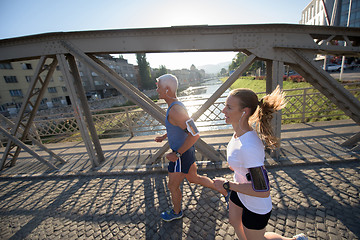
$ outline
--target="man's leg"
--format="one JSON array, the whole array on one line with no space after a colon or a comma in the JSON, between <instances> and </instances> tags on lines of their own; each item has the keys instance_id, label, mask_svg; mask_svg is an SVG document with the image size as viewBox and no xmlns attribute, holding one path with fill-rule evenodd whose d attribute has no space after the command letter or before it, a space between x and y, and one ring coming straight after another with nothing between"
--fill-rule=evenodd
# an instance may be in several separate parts
<instances>
[{"instance_id":1,"label":"man's leg","mask_svg":"<svg viewBox=\"0 0 360 240\"><path fill-rule=\"evenodd\" d=\"M178 214L181 210L182 192L181 194L180 185L181 183L185 177L185 175L184 173L176 172L169 172L169 178L168 187L170 191L173 205L173 209L176 214Z\"/></svg>"},{"instance_id":2,"label":"man's leg","mask_svg":"<svg viewBox=\"0 0 360 240\"><path fill-rule=\"evenodd\" d=\"M193 163L190 168L189 172L186 175L187 180L191 183L199 184L205 187L210 188L214 190L219 191L215 188L213 180L205 176L201 176L197 174L197 167L196 163ZM225 197L227 194L227 192L224 188L220 193L224 195Z\"/></svg>"}]
</instances>

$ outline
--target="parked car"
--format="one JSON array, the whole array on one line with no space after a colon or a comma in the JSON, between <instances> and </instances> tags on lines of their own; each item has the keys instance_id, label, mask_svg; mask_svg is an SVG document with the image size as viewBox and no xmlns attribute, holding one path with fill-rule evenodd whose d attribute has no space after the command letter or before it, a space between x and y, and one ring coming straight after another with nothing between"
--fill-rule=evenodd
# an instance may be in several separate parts
<instances>
[{"instance_id":1,"label":"parked car","mask_svg":"<svg viewBox=\"0 0 360 240\"><path fill-rule=\"evenodd\" d=\"M328 64L326 67L326 71L340 71L341 67L341 65L335 64Z\"/></svg>"}]
</instances>

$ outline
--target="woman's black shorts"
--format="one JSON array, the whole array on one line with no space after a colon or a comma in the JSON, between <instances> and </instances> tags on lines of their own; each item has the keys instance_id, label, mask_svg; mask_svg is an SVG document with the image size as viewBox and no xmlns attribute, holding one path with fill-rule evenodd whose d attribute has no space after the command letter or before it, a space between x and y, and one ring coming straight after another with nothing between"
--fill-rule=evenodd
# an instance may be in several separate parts
<instances>
[{"instance_id":1,"label":"woman's black shorts","mask_svg":"<svg viewBox=\"0 0 360 240\"><path fill-rule=\"evenodd\" d=\"M265 228L271 215L272 210L268 213L263 215L252 212L245 207L242 203L237 194L235 191L232 191L230 196L230 200L235 204L240 207L243 208L242 221L243 224L246 228L256 230L260 230Z\"/></svg>"}]
</instances>

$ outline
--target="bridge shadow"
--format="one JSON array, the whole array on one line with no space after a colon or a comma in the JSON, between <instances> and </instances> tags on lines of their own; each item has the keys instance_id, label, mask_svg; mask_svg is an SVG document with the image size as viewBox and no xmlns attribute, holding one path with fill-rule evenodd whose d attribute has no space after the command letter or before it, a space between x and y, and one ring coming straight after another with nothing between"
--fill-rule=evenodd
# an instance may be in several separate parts
<instances>
[{"instance_id":1,"label":"bridge shadow","mask_svg":"<svg viewBox=\"0 0 360 240\"><path fill-rule=\"evenodd\" d=\"M167 185L166 174L160 174L129 175L101 177L48 177L47 179L19 178L0 179L0 230L3 238L10 239L39 238L46 239L59 238L81 238L160 239L215 239L215 237L235 237L228 222L226 207L221 195L212 190L184 181L182 186L184 218L168 223L161 221L160 214L171 206L170 194ZM355 219L360 213L358 194L360 190L359 183L359 162L347 163L347 172L343 169L341 164L321 165L312 165L296 167L269 168L272 186L273 214L266 230L295 235L299 231L307 233L311 238L331 238L333 234L348 239L360 237L360 232ZM208 177L224 176L230 179L232 175L229 169L218 171L207 171Z\"/></svg>"},{"instance_id":2,"label":"bridge shadow","mask_svg":"<svg viewBox=\"0 0 360 240\"><path fill-rule=\"evenodd\" d=\"M272 186L273 212L271 222L283 222L284 226L280 225L270 226L270 231L275 229L293 234L301 232L306 232L308 236L315 239L324 238L336 238L339 236L346 239L351 239L355 236L360 237L360 230L354 218L359 213L360 202L357 196L360 191L360 187L357 183L358 179L350 174L342 171L341 163L328 165L304 166L300 168L284 167L280 170L276 169L269 169L273 179L271 182ZM359 175L359 163L355 162L351 165L355 168L353 171L355 175ZM339 229L344 229L339 233Z\"/></svg>"},{"instance_id":3,"label":"bridge shadow","mask_svg":"<svg viewBox=\"0 0 360 240\"><path fill-rule=\"evenodd\" d=\"M323 125L316 123L307 123L296 125L296 128L291 128L288 124L288 128L282 130L282 136L279 162L286 160L295 161L299 160L304 163L310 163L313 159L317 159L317 161L327 162L336 160L338 161L346 159L359 157L360 151L353 151L346 147L341 145L341 144L354 135L358 126L352 122L339 122L331 123L331 122Z\"/></svg>"}]
</instances>

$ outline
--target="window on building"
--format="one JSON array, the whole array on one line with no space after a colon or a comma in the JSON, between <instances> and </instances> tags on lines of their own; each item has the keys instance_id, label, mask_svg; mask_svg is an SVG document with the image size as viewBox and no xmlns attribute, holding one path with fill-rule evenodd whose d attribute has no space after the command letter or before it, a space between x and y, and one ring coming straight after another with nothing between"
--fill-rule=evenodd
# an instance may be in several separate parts
<instances>
[{"instance_id":1,"label":"window on building","mask_svg":"<svg viewBox=\"0 0 360 240\"><path fill-rule=\"evenodd\" d=\"M67 88L64 86L62 86L62 88L63 92L67 92Z\"/></svg>"},{"instance_id":2,"label":"window on building","mask_svg":"<svg viewBox=\"0 0 360 240\"><path fill-rule=\"evenodd\" d=\"M59 76L58 78L60 82L64 81L63 76Z\"/></svg>"},{"instance_id":3,"label":"window on building","mask_svg":"<svg viewBox=\"0 0 360 240\"><path fill-rule=\"evenodd\" d=\"M14 97L22 97L23 96L22 91L21 89L17 89L13 90L9 90L11 96Z\"/></svg>"},{"instance_id":4,"label":"window on building","mask_svg":"<svg viewBox=\"0 0 360 240\"><path fill-rule=\"evenodd\" d=\"M320 10L320 0L317 0L316 2L316 6L317 12L318 14Z\"/></svg>"},{"instance_id":5,"label":"window on building","mask_svg":"<svg viewBox=\"0 0 360 240\"><path fill-rule=\"evenodd\" d=\"M8 63L0 63L0 69L13 69L11 63L10 62Z\"/></svg>"},{"instance_id":6,"label":"window on building","mask_svg":"<svg viewBox=\"0 0 360 240\"><path fill-rule=\"evenodd\" d=\"M98 86L101 85L102 85L104 84L100 81L94 81L94 84Z\"/></svg>"},{"instance_id":7,"label":"window on building","mask_svg":"<svg viewBox=\"0 0 360 240\"><path fill-rule=\"evenodd\" d=\"M30 76L25 76L25 78L27 82L31 82L31 78L33 77Z\"/></svg>"},{"instance_id":8,"label":"window on building","mask_svg":"<svg viewBox=\"0 0 360 240\"><path fill-rule=\"evenodd\" d=\"M42 105L46 104L47 100L47 98L43 98L40 103Z\"/></svg>"},{"instance_id":9,"label":"window on building","mask_svg":"<svg viewBox=\"0 0 360 240\"><path fill-rule=\"evenodd\" d=\"M57 92L56 87L48 87L48 92L51 93L56 93Z\"/></svg>"},{"instance_id":10,"label":"window on building","mask_svg":"<svg viewBox=\"0 0 360 240\"><path fill-rule=\"evenodd\" d=\"M311 18L315 17L314 16L314 6L312 6L311 9Z\"/></svg>"},{"instance_id":11,"label":"window on building","mask_svg":"<svg viewBox=\"0 0 360 240\"><path fill-rule=\"evenodd\" d=\"M60 71L60 66L58 64L56 67L57 72L58 71Z\"/></svg>"},{"instance_id":12,"label":"window on building","mask_svg":"<svg viewBox=\"0 0 360 240\"><path fill-rule=\"evenodd\" d=\"M84 75L82 71L79 71L79 74L82 78Z\"/></svg>"},{"instance_id":13,"label":"window on building","mask_svg":"<svg viewBox=\"0 0 360 240\"><path fill-rule=\"evenodd\" d=\"M16 76L4 76L4 79L6 83L17 83L18 82Z\"/></svg>"},{"instance_id":14,"label":"window on building","mask_svg":"<svg viewBox=\"0 0 360 240\"><path fill-rule=\"evenodd\" d=\"M99 75L95 72L92 72L91 75L93 76L97 76Z\"/></svg>"},{"instance_id":15,"label":"window on building","mask_svg":"<svg viewBox=\"0 0 360 240\"><path fill-rule=\"evenodd\" d=\"M61 98L59 97L55 97L57 98L52 98L52 102L55 103L59 103L61 100Z\"/></svg>"},{"instance_id":16,"label":"window on building","mask_svg":"<svg viewBox=\"0 0 360 240\"><path fill-rule=\"evenodd\" d=\"M25 70L27 70L32 69L32 65L28 63L22 63L21 66L22 64L22 69Z\"/></svg>"}]
</instances>

